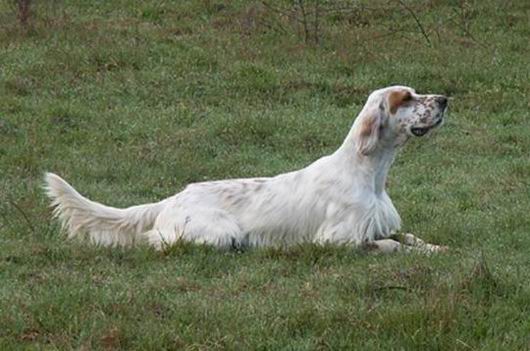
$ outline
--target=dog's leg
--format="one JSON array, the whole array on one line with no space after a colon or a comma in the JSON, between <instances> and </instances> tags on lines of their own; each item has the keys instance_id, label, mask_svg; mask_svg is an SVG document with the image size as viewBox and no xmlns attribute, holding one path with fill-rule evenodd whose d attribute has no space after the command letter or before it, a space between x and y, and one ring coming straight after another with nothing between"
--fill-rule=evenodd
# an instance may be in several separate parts
<instances>
[{"instance_id":1,"label":"dog's leg","mask_svg":"<svg viewBox=\"0 0 530 351\"><path fill-rule=\"evenodd\" d=\"M364 249L370 252L378 254L378 253L385 254L403 251L408 252L412 251L416 248L402 244L398 241L390 239L380 239L382 240L377 240L363 243L361 246Z\"/></svg>"},{"instance_id":2,"label":"dog's leg","mask_svg":"<svg viewBox=\"0 0 530 351\"><path fill-rule=\"evenodd\" d=\"M405 245L409 247L418 249L421 252L431 254L429 253L434 253L445 252L448 250L448 246L444 246L427 243L425 241L410 233L403 234L396 234L391 237L394 240L399 241L403 245Z\"/></svg>"},{"instance_id":3,"label":"dog's leg","mask_svg":"<svg viewBox=\"0 0 530 351\"><path fill-rule=\"evenodd\" d=\"M160 214L156 221L153 229L145 233L144 236L149 244L158 250L162 250L181 240L195 243L212 245L219 248L238 248L245 245L245 238L243 233L236 220L228 213L221 209L213 207L193 207L191 206L187 208L177 207L171 207Z\"/></svg>"}]
</instances>

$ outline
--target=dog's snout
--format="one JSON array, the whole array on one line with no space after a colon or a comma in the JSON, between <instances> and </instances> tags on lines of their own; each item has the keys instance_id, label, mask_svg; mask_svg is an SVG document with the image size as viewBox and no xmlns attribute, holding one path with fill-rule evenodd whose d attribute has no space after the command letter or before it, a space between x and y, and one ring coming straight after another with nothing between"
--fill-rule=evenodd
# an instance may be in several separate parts
<instances>
[{"instance_id":1,"label":"dog's snout","mask_svg":"<svg viewBox=\"0 0 530 351\"><path fill-rule=\"evenodd\" d=\"M448 101L447 97L443 96L437 96L435 100L440 106L444 110L447 105Z\"/></svg>"}]
</instances>

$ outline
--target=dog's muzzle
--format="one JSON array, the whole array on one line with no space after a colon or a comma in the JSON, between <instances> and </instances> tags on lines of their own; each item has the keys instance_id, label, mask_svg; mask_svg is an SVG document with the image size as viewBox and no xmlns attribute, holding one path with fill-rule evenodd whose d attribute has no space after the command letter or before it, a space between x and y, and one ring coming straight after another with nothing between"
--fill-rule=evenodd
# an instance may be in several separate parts
<instances>
[{"instance_id":1,"label":"dog's muzzle","mask_svg":"<svg viewBox=\"0 0 530 351\"><path fill-rule=\"evenodd\" d=\"M436 122L429 126L423 127L411 127L410 132L414 135L419 137L424 136L428 132L433 129L437 127L443 123L443 116L439 117Z\"/></svg>"}]
</instances>

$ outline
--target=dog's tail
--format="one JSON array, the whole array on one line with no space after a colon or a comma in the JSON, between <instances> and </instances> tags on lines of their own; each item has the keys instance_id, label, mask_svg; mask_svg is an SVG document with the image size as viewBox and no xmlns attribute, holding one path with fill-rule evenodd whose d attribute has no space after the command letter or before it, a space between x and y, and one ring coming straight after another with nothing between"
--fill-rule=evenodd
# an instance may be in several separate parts
<instances>
[{"instance_id":1,"label":"dog's tail","mask_svg":"<svg viewBox=\"0 0 530 351\"><path fill-rule=\"evenodd\" d=\"M103 205L85 198L63 179L54 173L45 173L45 189L52 202L54 209L54 216L60 220L62 225L68 232L68 238L87 238L94 243L106 246L131 246L140 239L142 233L152 228L154 222L164 205L164 201L121 209Z\"/></svg>"}]
</instances>

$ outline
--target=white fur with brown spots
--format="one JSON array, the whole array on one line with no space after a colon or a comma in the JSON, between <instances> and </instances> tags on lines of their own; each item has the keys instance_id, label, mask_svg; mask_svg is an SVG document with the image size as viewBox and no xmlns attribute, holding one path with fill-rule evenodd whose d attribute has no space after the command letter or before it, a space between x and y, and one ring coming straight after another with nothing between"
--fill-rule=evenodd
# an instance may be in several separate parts
<instances>
[{"instance_id":1,"label":"white fur with brown spots","mask_svg":"<svg viewBox=\"0 0 530 351\"><path fill-rule=\"evenodd\" d=\"M209 244L224 248L246 246L281 246L307 242L358 245L364 245L378 252L409 251L436 252L445 248L425 243L411 234L402 235L398 242L393 235L400 229L400 218L385 189L386 178L397 151L409 138L423 135L442 124L448 99L440 95L419 95L410 87L394 86L375 91L371 94L343 143L333 154L321 158L303 169L268 178L234 179L190 184L182 191L160 202L121 209L106 206L86 199L60 177L51 173L46 174L46 189L54 207L54 212L68 232L69 237L88 237L92 242L109 246L127 246L143 241L160 250L180 240Z\"/></svg>"}]
</instances>

